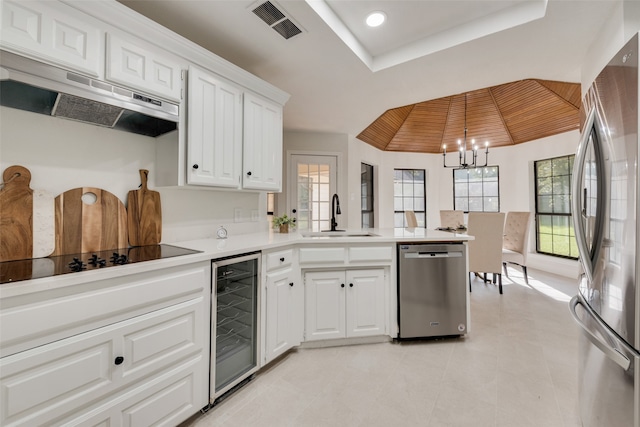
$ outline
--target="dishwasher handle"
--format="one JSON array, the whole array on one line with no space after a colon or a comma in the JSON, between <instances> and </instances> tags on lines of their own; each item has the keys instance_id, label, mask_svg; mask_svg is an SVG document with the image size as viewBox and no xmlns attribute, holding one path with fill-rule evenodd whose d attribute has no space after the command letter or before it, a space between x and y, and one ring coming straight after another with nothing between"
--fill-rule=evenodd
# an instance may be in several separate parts
<instances>
[{"instance_id":1,"label":"dishwasher handle","mask_svg":"<svg viewBox=\"0 0 640 427\"><path fill-rule=\"evenodd\" d=\"M404 253L404 258L413 259L420 259L443 258L452 258L463 257L462 252L455 251L453 252L410 252Z\"/></svg>"}]
</instances>

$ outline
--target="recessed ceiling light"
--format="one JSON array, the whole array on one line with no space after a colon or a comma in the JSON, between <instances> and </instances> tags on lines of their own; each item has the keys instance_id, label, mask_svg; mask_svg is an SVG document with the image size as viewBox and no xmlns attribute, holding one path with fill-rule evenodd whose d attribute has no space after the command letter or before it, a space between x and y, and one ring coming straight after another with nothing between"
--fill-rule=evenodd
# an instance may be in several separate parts
<instances>
[{"instance_id":1,"label":"recessed ceiling light","mask_svg":"<svg viewBox=\"0 0 640 427\"><path fill-rule=\"evenodd\" d=\"M367 25L371 27L375 27L379 26L385 22L386 16L383 12L376 11L371 13L367 16L366 21Z\"/></svg>"}]
</instances>

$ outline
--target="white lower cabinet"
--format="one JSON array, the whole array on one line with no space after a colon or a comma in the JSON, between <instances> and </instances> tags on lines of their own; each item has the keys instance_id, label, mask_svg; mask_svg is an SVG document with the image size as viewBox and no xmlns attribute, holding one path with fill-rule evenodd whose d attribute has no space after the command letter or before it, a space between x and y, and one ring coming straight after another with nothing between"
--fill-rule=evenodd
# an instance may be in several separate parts
<instances>
[{"instance_id":1,"label":"white lower cabinet","mask_svg":"<svg viewBox=\"0 0 640 427\"><path fill-rule=\"evenodd\" d=\"M0 426L70 425L139 426L161 425L174 426L185 420L208 403L210 291L210 263L205 261L99 280L88 280L71 286L63 281L25 295L2 295L0 317L0 345L5 353L0 359Z\"/></svg>"},{"instance_id":2,"label":"white lower cabinet","mask_svg":"<svg viewBox=\"0 0 640 427\"><path fill-rule=\"evenodd\" d=\"M299 279L299 274L290 268L267 273L266 278L266 346L265 363L269 362L293 347L299 345L302 340L304 319L302 313L303 309L304 291L302 284Z\"/></svg>"},{"instance_id":3,"label":"white lower cabinet","mask_svg":"<svg viewBox=\"0 0 640 427\"><path fill-rule=\"evenodd\" d=\"M265 252L263 259L263 264L265 271L265 281L263 302L264 306L263 327L263 364L268 363L292 348L299 345L302 341L304 330L304 290L299 270L297 249L287 248L279 250Z\"/></svg>"},{"instance_id":4,"label":"white lower cabinet","mask_svg":"<svg viewBox=\"0 0 640 427\"><path fill-rule=\"evenodd\" d=\"M307 341L381 335L386 334L385 321L385 269L374 269L323 271L306 272L304 276L305 288L305 340Z\"/></svg>"},{"instance_id":5,"label":"white lower cabinet","mask_svg":"<svg viewBox=\"0 0 640 427\"><path fill-rule=\"evenodd\" d=\"M168 420L178 421L176 415L182 415L181 421L200 409L193 403L202 401L203 362L204 332L202 318L205 307L204 298L200 297L185 302L16 354L0 359L0 374L2 386L0 387L1 425L56 425L58 419L69 418L63 424L67 425L96 401L95 417L100 417L99 412L109 410L125 395L138 395L138 401L148 400L150 406L156 392L167 395L159 413ZM152 383L156 383L165 370L165 376L173 378L175 384L151 394ZM153 422L111 423L107 425L150 425L160 421L160 417ZM130 414L122 413L122 417L133 419L145 409L129 409ZM149 416L140 415L140 420L149 420ZM178 366L182 366L178 373L174 373ZM107 419L113 416L105 414Z\"/></svg>"}]
</instances>

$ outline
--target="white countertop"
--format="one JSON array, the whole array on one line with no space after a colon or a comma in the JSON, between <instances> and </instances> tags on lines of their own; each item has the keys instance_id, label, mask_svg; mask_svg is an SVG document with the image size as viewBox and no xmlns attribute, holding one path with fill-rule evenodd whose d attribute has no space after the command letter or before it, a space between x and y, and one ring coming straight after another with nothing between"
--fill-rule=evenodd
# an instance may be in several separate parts
<instances>
[{"instance_id":1,"label":"white countertop","mask_svg":"<svg viewBox=\"0 0 640 427\"><path fill-rule=\"evenodd\" d=\"M0 285L0 299L61 287L71 286L92 281L104 280L149 271L203 261L298 244L392 243L449 242L462 242L474 239L470 235L419 228L407 228L403 229L367 229L366 231L376 236L348 236L351 231L360 233L364 230L346 230L344 236L336 237L321 236L307 237L296 231L284 234L272 231L237 235L232 235L225 239L202 239L178 242L162 242L171 245L202 251L201 253L138 263L111 268L86 271L76 274L68 274L3 284Z\"/></svg>"}]
</instances>

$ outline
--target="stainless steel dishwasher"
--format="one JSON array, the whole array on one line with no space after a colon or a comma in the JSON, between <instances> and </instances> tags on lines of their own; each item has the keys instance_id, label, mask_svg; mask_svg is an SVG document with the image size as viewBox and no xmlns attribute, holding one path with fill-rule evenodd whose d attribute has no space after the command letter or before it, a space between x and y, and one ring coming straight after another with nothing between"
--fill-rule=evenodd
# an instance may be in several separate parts
<instances>
[{"instance_id":1,"label":"stainless steel dishwasher","mask_svg":"<svg viewBox=\"0 0 640 427\"><path fill-rule=\"evenodd\" d=\"M466 244L398 244L398 296L399 338L411 338L462 335L467 332L467 297Z\"/></svg>"}]
</instances>

